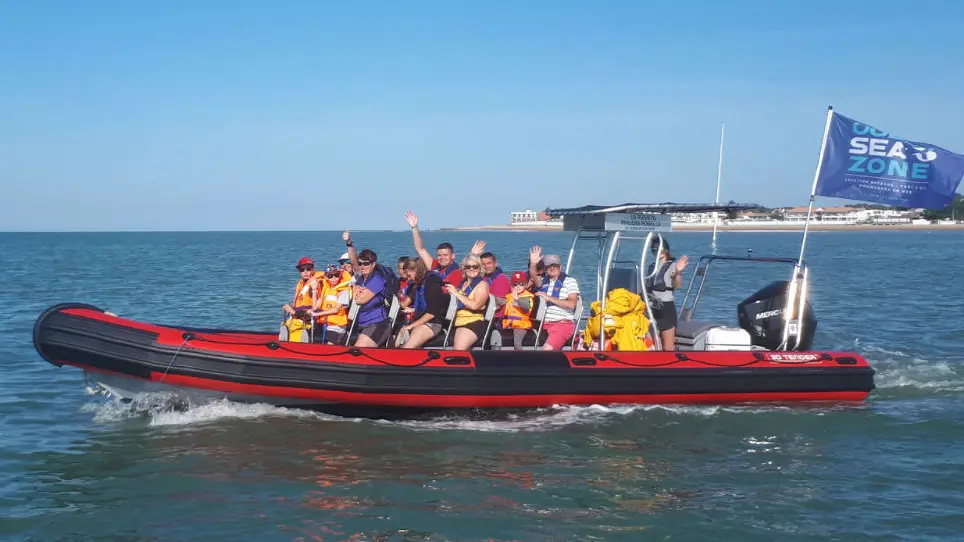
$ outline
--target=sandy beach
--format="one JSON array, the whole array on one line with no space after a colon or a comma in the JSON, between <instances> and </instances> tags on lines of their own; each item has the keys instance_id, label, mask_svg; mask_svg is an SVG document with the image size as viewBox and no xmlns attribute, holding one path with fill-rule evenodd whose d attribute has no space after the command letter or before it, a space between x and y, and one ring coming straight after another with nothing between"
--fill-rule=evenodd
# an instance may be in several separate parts
<instances>
[{"instance_id":1,"label":"sandy beach","mask_svg":"<svg viewBox=\"0 0 964 542\"><path fill-rule=\"evenodd\" d=\"M850 225L810 223L810 231L921 231L964 230L964 224L906 224L874 225L864 224ZM500 231L555 232L563 231L561 227L553 226L488 225L481 226L464 226L439 229L443 231ZM725 232L803 232L803 225L799 224L778 225L768 224L762 225L747 224L743 225L718 225L718 231ZM712 232L712 225L698 224L673 224L673 231Z\"/></svg>"}]
</instances>

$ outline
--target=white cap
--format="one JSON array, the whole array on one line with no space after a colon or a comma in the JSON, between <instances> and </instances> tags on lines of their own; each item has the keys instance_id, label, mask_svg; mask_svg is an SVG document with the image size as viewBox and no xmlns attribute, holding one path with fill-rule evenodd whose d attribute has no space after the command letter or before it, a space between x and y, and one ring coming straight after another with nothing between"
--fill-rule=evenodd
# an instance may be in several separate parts
<instances>
[{"instance_id":1,"label":"white cap","mask_svg":"<svg viewBox=\"0 0 964 542\"><path fill-rule=\"evenodd\" d=\"M345 252L347 253L342 254L340 258L339 257L339 261L344 260L349 260L350 258L350 257L349 253Z\"/></svg>"}]
</instances>

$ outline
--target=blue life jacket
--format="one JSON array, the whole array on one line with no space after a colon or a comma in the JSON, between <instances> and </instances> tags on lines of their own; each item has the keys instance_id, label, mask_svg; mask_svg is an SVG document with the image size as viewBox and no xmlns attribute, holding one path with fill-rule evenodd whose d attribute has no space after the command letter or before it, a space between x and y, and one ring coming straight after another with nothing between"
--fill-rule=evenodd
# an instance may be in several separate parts
<instances>
[{"instance_id":1,"label":"blue life jacket","mask_svg":"<svg viewBox=\"0 0 964 542\"><path fill-rule=\"evenodd\" d=\"M546 293L551 297L561 299L560 294L563 283L567 276L564 272L560 272L559 276L555 280L551 293L549 290L549 285L552 280L546 275L543 276L543 282L539 291Z\"/></svg>"},{"instance_id":2,"label":"blue life jacket","mask_svg":"<svg viewBox=\"0 0 964 542\"><path fill-rule=\"evenodd\" d=\"M439 274L439 275L443 280L447 278L448 275L459 269L459 265L454 262L444 269L440 266L436 269L431 270L433 271Z\"/></svg>"},{"instance_id":3,"label":"blue life jacket","mask_svg":"<svg viewBox=\"0 0 964 542\"><path fill-rule=\"evenodd\" d=\"M492 285L493 281L500 275L503 273L500 267L497 267L494 272L490 275L485 277L485 281L490 285Z\"/></svg>"},{"instance_id":4,"label":"blue life jacket","mask_svg":"<svg viewBox=\"0 0 964 542\"><path fill-rule=\"evenodd\" d=\"M460 291L468 298L474 290L483 280L480 276L468 282L468 290L465 289L465 283L460 287ZM457 301L457 308L460 309L466 308L462 301Z\"/></svg>"},{"instance_id":5,"label":"blue life jacket","mask_svg":"<svg viewBox=\"0 0 964 542\"><path fill-rule=\"evenodd\" d=\"M427 283L427 280L423 280L422 284L415 288L413 303L413 307L416 314L424 314L427 310L427 300L425 296L425 287Z\"/></svg>"}]
</instances>

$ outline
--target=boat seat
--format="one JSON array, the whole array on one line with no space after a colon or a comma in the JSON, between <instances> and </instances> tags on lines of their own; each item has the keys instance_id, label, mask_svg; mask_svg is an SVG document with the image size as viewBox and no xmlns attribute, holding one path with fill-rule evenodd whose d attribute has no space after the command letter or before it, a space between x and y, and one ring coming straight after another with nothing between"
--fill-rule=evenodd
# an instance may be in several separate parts
<instances>
[{"instance_id":1,"label":"boat seat","mask_svg":"<svg viewBox=\"0 0 964 542\"><path fill-rule=\"evenodd\" d=\"M718 325L712 323L688 320L686 321L677 321L675 334L677 338L687 338L692 339L701 333Z\"/></svg>"},{"instance_id":2,"label":"boat seat","mask_svg":"<svg viewBox=\"0 0 964 542\"><path fill-rule=\"evenodd\" d=\"M456 297L449 295L449 304L447 308L446 313L443 319L443 327L440 333L424 344L422 348L431 349L445 348L448 343L454 325L454 321L458 306L458 301Z\"/></svg>"},{"instance_id":3,"label":"boat seat","mask_svg":"<svg viewBox=\"0 0 964 542\"><path fill-rule=\"evenodd\" d=\"M355 332L355 326L360 306L352 299L348 309L347 318L349 322L349 326L345 338L345 345L351 345L354 341L353 339L357 338L357 334Z\"/></svg>"},{"instance_id":4,"label":"boat seat","mask_svg":"<svg viewBox=\"0 0 964 542\"><path fill-rule=\"evenodd\" d=\"M353 299L350 304L347 316L350 323L346 335L345 344L348 346L353 345L357 339L358 331L355 326L360 306ZM388 319L393 328L401 308L399 300L397 296L393 296L388 309ZM393 342L394 334L390 333L386 341L376 346L389 346Z\"/></svg>"},{"instance_id":5,"label":"boat seat","mask_svg":"<svg viewBox=\"0 0 964 542\"><path fill-rule=\"evenodd\" d=\"M388 310L388 317L393 325L397 318L401 308L400 301L397 296L393 296Z\"/></svg>"},{"instance_id":6,"label":"boat seat","mask_svg":"<svg viewBox=\"0 0 964 542\"><path fill-rule=\"evenodd\" d=\"M575 310L576 321L575 322L573 335L567 346L562 347L565 351L567 349L571 350L575 346L577 338L580 332L580 325L583 319L585 310L583 296L578 294Z\"/></svg>"},{"instance_id":7,"label":"boat seat","mask_svg":"<svg viewBox=\"0 0 964 542\"><path fill-rule=\"evenodd\" d=\"M532 346L523 345L523 350L534 350L540 348L544 345L545 339L547 335L543 329L544 321L548 307L548 303L537 297L537 301L535 309L535 314L531 316L532 325L535 332L534 337L538 338ZM512 345L511 338L508 344Z\"/></svg>"},{"instance_id":8,"label":"boat seat","mask_svg":"<svg viewBox=\"0 0 964 542\"><path fill-rule=\"evenodd\" d=\"M636 268L615 267L610 270L608 285L609 292L615 289L623 288L637 295L641 295L641 288L639 272Z\"/></svg>"},{"instance_id":9,"label":"boat seat","mask_svg":"<svg viewBox=\"0 0 964 542\"><path fill-rule=\"evenodd\" d=\"M390 333L383 346L389 346L393 344L396 323L399 319L398 317L401 310L401 305L398 296L393 296L388 311L388 317L391 324L392 333Z\"/></svg>"},{"instance_id":10,"label":"boat seat","mask_svg":"<svg viewBox=\"0 0 964 542\"><path fill-rule=\"evenodd\" d=\"M388 318L391 325L392 332L388 336L384 343L378 346L389 346L393 345L395 324L401 309L400 301L397 295L393 296L388 311Z\"/></svg>"},{"instance_id":11,"label":"boat seat","mask_svg":"<svg viewBox=\"0 0 964 542\"><path fill-rule=\"evenodd\" d=\"M488 349L489 339L494 327L494 317L498 307L496 296L490 293L489 298L484 315L484 320L486 323L486 329L482 337L480 337L472 347L474 349Z\"/></svg>"}]
</instances>

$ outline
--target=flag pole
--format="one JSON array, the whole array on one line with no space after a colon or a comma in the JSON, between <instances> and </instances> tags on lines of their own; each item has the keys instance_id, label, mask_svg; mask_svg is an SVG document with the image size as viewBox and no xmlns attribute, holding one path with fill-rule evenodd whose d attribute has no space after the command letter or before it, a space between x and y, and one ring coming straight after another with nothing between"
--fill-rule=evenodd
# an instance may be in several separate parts
<instances>
[{"instance_id":1,"label":"flag pole","mask_svg":"<svg viewBox=\"0 0 964 542\"><path fill-rule=\"evenodd\" d=\"M809 202L808 209L797 267L802 264L809 230L809 226L812 216L817 186L820 175L828 138L833 112L832 106L828 106L826 122L819 154L818 161L814 176Z\"/></svg>"},{"instance_id":2,"label":"flag pole","mask_svg":"<svg viewBox=\"0 0 964 542\"><path fill-rule=\"evenodd\" d=\"M720 188L722 173L725 126L725 122L722 122L718 165L718 176L716 190L716 196L715 203L719 205ZM712 243L712 245L715 249L717 239L718 211L714 211L714 221Z\"/></svg>"},{"instance_id":3,"label":"flag pole","mask_svg":"<svg viewBox=\"0 0 964 542\"><path fill-rule=\"evenodd\" d=\"M815 171L804 229L799 258L794 267L792 277L788 289L784 320L785 324L779 349L789 349L789 337L792 329L797 339L795 349L801 336L800 322L806 301L806 285L804 279L804 275L801 271L803 263L810 222L812 217L817 186L820 176L833 114L832 104L827 108L827 116L817 166ZM804 284L800 284L803 280Z\"/></svg>"}]
</instances>

